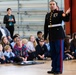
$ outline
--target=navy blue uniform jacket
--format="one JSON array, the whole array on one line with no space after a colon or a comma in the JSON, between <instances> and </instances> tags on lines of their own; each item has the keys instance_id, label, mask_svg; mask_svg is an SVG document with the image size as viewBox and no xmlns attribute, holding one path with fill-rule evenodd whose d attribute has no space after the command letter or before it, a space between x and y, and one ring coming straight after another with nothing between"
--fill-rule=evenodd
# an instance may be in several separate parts
<instances>
[{"instance_id":1,"label":"navy blue uniform jacket","mask_svg":"<svg viewBox=\"0 0 76 75\"><path fill-rule=\"evenodd\" d=\"M69 16L71 15L67 14L66 15L65 17L62 16L63 12L64 11L59 11L55 10L52 12L52 16L51 17L51 12L46 14L44 28L44 39L46 40L49 33L49 40L53 40L64 39L65 35L64 31L62 27L63 26L59 26L48 28L48 25L52 24L50 25L61 24L62 22L62 20L66 22L69 21Z\"/></svg>"}]
</instances>

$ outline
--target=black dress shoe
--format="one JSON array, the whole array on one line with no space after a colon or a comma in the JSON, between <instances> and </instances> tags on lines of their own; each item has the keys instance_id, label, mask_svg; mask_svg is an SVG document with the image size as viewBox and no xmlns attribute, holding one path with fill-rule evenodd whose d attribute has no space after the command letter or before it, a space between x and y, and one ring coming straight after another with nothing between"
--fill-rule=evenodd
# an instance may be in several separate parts
<instances>
[{"instance_id":1,"label":"black dress shoe","mask_svg":"<svg viewBox=\"0 0 76 75\"><path fill-rule=\"evenodd\" d=\"M54 74L56 72L52 71L47 71L48 74Z\"/></svg>"}]
</instances>

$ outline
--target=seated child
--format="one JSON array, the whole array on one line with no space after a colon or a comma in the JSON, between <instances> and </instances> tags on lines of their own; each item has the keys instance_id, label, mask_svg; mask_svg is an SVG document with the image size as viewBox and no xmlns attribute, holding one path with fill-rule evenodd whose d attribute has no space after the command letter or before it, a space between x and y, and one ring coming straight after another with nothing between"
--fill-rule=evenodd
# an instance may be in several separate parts
<instances>
[{"instance_id":1,"label":"seated child","mask_svg":"<svg viewBox=\"0 0 76 75\"><path fill-rule=\"evenodd\" d=\"M7 44L4 48L5 52L4 51L4 55L6 59L6 63L8 63L13 62L15 55L12 51L11 47L8 45Z\"/></svg>"},{"instance_id":2,"label":"seated child","mask_svg":"<svg viewBox=\"0 0 76 75\"><path fill-rule=\"evenodd\" d=\"M3 48L1 44L0 45L0 62L1 64L5 63L5 59L2 49L3 51Z\"/></svg>"},{"instance_id":3,"label":"seated child","mask_svg":"<svg viewBox=\"0 0 76 75\"><path fill-rule=\"evenodd\" d=\"M36 56L38 59L39 60L45 59L46 56L48 51L47 48L48 47L44 44L44 40L42 38L41 40L40 38L39 43L36 47Z\"/></svg>"},{"instance_id":4,"label":"seated child","mask_svg":"<svg viewBox=\"0 0 76 75\"><path fill-rule=\"evenodd\" d=\"M14 51L15 57L14 61L15 63L19 63L25 61L27 61L28 55L27 47L22 43L22 39L19 37L16 38L16 43L14 47Z\"/></svg>"}]
</instances>

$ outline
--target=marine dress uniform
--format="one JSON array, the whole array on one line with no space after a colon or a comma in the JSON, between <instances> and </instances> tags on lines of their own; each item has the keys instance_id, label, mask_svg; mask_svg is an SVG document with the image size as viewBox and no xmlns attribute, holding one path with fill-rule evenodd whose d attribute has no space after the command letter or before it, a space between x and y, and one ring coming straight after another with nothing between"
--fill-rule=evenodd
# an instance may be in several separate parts
<instances>
[{"instance_id":1,"label":"marine dress uniform","mask_svg":"<svg viewBox=\"0 0 76 75\"><path fill-rule=\"evenodd\" d=\"M63 16L63 13L65 12L58 10L53 10L55 11L51 11L51 12L46 14L44 28L44 40L46 40L49 33L49 38L51 50L51 54L52 64L52 70L50 71L57 73L62 73L63 69L63 57L64 43L65 34L63 28L61 24L63 19L63 21L69 21L69 14L66 14L66 16Z\"/></svg>"}]
</instances>

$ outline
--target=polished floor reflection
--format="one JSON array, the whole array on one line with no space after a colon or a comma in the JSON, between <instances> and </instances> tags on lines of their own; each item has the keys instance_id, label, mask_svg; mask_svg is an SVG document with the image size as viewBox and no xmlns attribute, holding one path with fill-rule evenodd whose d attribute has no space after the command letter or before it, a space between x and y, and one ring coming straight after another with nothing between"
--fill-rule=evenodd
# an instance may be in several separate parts
<instances>
[{"instance_id":1,"label":"polished floor reflection","mask_svg":"<svg viewBox=\"0 0 76 75\"><path fill-rule=\"evenodd\" d=\"M51 70L51 65L50 67L51 61L49 60L45 60L43 61L37 61L40 62L46 62L43 64L29 65L22 66L9 64L4 64L0 65L0 75L54 75L52 74L47 74L47 71L50 70ZM64 70L62 75L76 75L76 60L71 60L67 61L64 61Z\"/></svg>"}]
</instances>

